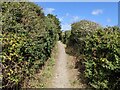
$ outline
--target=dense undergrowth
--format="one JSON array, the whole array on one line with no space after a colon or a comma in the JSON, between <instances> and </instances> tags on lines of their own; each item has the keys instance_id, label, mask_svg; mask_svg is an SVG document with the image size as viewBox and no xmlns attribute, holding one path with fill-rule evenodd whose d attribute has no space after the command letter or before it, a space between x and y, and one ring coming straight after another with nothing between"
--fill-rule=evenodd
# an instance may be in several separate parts
<instances>
[{"instance_id":1,"label":"dense undergrowth","mask_svg":"<svg viewBox=\"0 0 120 90\"><path fill-rule=\"evenodd\" d=\"M71 34L71 31L69 30L65 30L67 31L62 32L62 37L61 41L65 44L66 44Z\"/></svg>"},{"instance_id":2,"label":"dense undergrowth","mask_svg":"<svg viewBox=\"0 0 120 90\"><path fill-rule=\"evenodd\" d=\"M46 16L45 16L42 8L38 6L33 3L27 2L8 2L4 3L1 3L2 9L2 15L1 19L2 23L2 34L0 40L1 38L2 44L2 87L5 88L14 88L20 86L26 77L32 77L32 76L37 70L38 69L43 66L46 60L50 57L52 49L56 43L56 42L59 38L59 34L61 33L60 29L60 23L56 16L49 14Z\"/></svg>"},{"instance_id":3,"label":"dense undergrowth","mask_svg":"<svg viewBox=\"0 0 120 90\"><path fill-rule=\"evenodd\" d=\"M98 24L90 21L84 20L82 20L82 21L74 23L70 26L72 26L71 34L67 41L67 45L66 50L67 53L73 55L77 57L79 63L78 64L79 66L83 66L83 72L86 78L87 78L88 84L94 88L99 89L104 89L119 90L120 88L120 29L117 27L116 26L112 27L108 27L104 28L102 27Z\"/></svg>"},{"instance_id":4,"label":"dense undergrowth","mask_svg":"<svg viewBox=\"0 0 120 90\"><path fill-rule=\"evenodd\" d=\"M66 52L77 57L79 63L77 64L84 67L83 73L87 79L89 85L90 85L94 88L98 89L102 89L107 88L105 89L119 90L120 88L120 30L117 26L111 27L106 27L104 28L98 24L97 23L85 20L78 22L72 24L72 30L70 31L66 31L62 33L60 30L61 29L59 20L54 15L50 14L46 16L45 16L42 8L38 6L33 3L27 2L5 2L7 3L2 3L0 4L2 9L2 16L0 17L2 26L2 32L0 36L0 40L3 44L0 44L2 48L2 54L0 55L2 59L2 64L0 64L2 67L2 75L0 78L2 77L2 87L6 89L9 88L16 88L21 87L22 83L25 79L27 77L32 77L37 71L39 69L43 66L46 61L50 57L51 53L52 50L58 40L62 40L65 45L66 43Z\"/></svg>"}]
</instances>

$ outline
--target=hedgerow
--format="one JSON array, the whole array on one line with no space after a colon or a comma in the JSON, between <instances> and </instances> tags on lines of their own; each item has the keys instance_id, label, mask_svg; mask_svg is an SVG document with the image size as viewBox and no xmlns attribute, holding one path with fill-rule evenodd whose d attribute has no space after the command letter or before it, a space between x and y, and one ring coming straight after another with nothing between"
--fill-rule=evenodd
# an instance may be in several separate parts
<instances>
[{"instance_id":1,"label":"hedgerow","mask_svg":"<svg viewBox=\"0 0 120 90\"><path fill-rule=\"evenodd\" d=\"M41 7L38 6L33 3L27 2L5 2L1 4L2 8L2 15L1 19L2 23L2 34L1 38L2 42L2 68L3 66L2 73L3 76L2 83L3 88L14 88L22 84L19 83L22 83L26 77L31 77L43 64L44 66L45 61L50 57L52 49L59 38L60 28L60 23L58 19L53 15L49 15L45 16L43 11Z\"/></svg>"},{"instance_id":2,"label":"hedgerow","mask_svg":"<svg viewBox=\"0 0 120 90\"><path fill-rule=\"evenodd\" d=\"M62 40L61 40L65 45L67 43L69 36L70 38L71 32L69 29L68 31L64 31L62 34Z\"/></svg>"},{"instance_id":3,"label":"hedgerow","mask_svg":"<svg viewBox=\"0 0 120 90\"><path fill-rule=\"evenodd\" d=\"M120 86L120 32L118 27L109 27L103 28L97 24L93 23L95 22L85 21L87 20L83 21L85 20L72 24L71 36L69 37L67 45L66 52L77 57L78 57L79 63L79 65L84 65L84 70L83 72L86 78L87 78L88 84L94 88L99 89L105 89L119 90Z\"/></svg>"}]
</instances>

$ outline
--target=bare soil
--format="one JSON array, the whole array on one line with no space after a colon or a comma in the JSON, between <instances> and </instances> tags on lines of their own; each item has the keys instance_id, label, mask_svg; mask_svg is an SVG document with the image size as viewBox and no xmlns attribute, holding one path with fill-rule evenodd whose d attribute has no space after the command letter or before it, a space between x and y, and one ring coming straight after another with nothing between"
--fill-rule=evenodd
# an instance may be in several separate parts
<instances>
[{"instance_id":1,"label":"bare soil","mask_svg":"<svg viewBox=\"0 0 120 90\"><path fill-rule=\"evenodd\" d=\"M65 47L59 40L58 43L58 56L55 62L55 69L53 79L51 85L52 88L70 88L69 73L68 74L67 61L67 56L65 52Z\"/></svg>"},{"instance_id":2,"label":"bare soil","mask_svg":"<svg viewBox=\"0 0 120 90\"><path fill-rule=\"evenodd\" d=\"M66 55L65 49L65 45L61 43L63 42L58 41L55 47L56 47L52 55L52 59L51 57L50 60L47 61L45 65L42 69L42 71L40 68L40 71L34 75L34 78L28 79L26 81L23 86L25 89L25 87L28 88L28 87L31 88L86 88L87 86L84 82L82 74L81 75L77 68L75 68L76 62L76 58L67 54Z\"/></svg>"},{"instance_id":3,"label":"bare soil","mask_svg":"<svg viewBox=\"0 0 120 90\"><path fill-rule=\"evenodd\" d=\"M86 88L87 86L86 84L82 82L82 80L79 76L80 74L76 68L75 70L75 57L71 56L70 57L67 53L66 55L65 49L65 45L63 44L59 41L58 40L57 46L58 44L58 48L57 52L58 51L56 60L55 61L54 71L53 76L51 83L49 87L52 88Z\"/></svg>"}]
</instances>

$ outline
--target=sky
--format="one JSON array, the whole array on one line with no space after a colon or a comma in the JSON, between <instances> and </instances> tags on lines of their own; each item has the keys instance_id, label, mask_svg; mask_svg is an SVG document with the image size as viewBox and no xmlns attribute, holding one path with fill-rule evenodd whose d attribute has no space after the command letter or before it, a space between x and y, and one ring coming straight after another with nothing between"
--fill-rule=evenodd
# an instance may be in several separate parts
<instances>
[{"instance_id":1,"label":"sky","mask_svg":"<svg viewBox=\"0 0 120 90\"><path fill-rule=\"evenodd\" d=\"M118 3L116 2L36 2L34 3L42 7L45 13L45 15L49 14L49 13L54 15L58 15L57 16L61 22L62 30L69 30L71 29L71 25L72 23L85 19L83 20L88 20L93 21L100 24L100 25L105 26L113 26L118 25Z\"/></svg>"},{"instance_id":2,"label":"sky","mask_svg":"<svg viewBox=\"0 0 120 90\"><path fill-rule=\"evenodd\" d=\"M120 0L30 0L28 1L37 2L119 2Z\"/></svg>"},{"instance_id":3,"label":"sky","mask_svg":"<svg viewBox=\"0 0 120 90\"><path fill-rule=\"evenodd\" d=\"M118 25L120 28L120 1L118 4L118 13L119 11L118 18Z\"/></svg>"}]
</instances>

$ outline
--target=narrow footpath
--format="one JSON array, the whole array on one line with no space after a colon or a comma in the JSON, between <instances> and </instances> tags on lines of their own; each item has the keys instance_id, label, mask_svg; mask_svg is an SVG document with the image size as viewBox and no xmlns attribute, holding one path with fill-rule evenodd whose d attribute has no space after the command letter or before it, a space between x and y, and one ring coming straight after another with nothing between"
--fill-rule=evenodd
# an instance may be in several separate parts
<instances>
[{"instance_id":1,"label":"narrow footpath","mask_svg":"<svg viewBox=\"0 0 120 90\"><path fill-rule=\"evenodd\" d=\"M70 88L70 87L69 74L68 76L69 72L68 74L67 61L67 54L65 52L65 48L64 44L62 44L59 40L58 45L58 57L56 61L55 62L55 69L53 78L52 83L52 87L55 88Z\"/></svg>"},{"instance_id":2,"label":"narrow footpath","mask_svg":"<svg viewBox=\"0 0 120 90\"><path fill-rule=\"evenodd\" d=\"M84 84L84 79L80 73L76 67L75 69L75 64L76 58L67 54L66 54L65 50L65 46L62 42L58 41L56 45L56 49L54 50L52 51L54 51L51 59L47 61L45 65L42 70L40 69L38 73L36 73L33 77L35 78L27 79L26 78L25 84L24 82L23 88L87 88L87 86L85 82Z\"/></svg>"}]
</instances>

